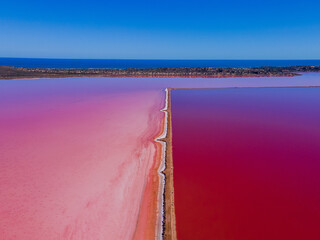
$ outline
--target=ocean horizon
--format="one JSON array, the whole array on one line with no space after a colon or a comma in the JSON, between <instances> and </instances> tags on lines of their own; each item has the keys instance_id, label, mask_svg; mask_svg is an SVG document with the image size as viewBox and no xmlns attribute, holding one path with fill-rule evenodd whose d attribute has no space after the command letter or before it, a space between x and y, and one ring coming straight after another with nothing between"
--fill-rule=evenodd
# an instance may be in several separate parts
<instances>
[{"instance_id":1,"label":"ocean horizon","mask_svg":"<svg viewBox=\"0 0 320 240\"><path fill-rule=\"evenodd\" d=\"M103 68L112 68L116 69L127 68L158 68L181 67L202 67L225 68L238 68L261 67L267 66L274 67L304 66L320 66L320 60L167 60L145 59L65 59L43 58L6 58L2 57L0 60L0 66L10 66L30 68Z\"/></svg>"}]
</instances>

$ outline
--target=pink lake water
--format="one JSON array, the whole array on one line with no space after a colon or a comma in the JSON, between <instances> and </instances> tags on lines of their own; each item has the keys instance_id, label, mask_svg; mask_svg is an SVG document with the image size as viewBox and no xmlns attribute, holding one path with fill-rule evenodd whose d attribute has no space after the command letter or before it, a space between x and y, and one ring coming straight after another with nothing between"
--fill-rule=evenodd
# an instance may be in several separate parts
<instances>
[{"instance_id":1,"label":"pink lake water","mask_svg":"<svg viewBox=\"0 0 320 240\"><path fill-rule=\"evenodd\" d=\"M158 186L153 173L158 160L159 150L154 140L162 132L164 114L160 111L164 106L166 87L191 88L207 88L274 86L320 86L320 79L318 74L306 74L295 78L259 78L207 79L163 78L159 79L143 78L92 78L46 79L0 81L0 239L71 239L131 239L135 236L142 209L151 203L144 200L150 185ZM158 208L153 210L158 213L156 222L161 222L161 215ZM142 222L139 229L145 233L147 223Z\"/></svg>"},{"instance_id":2,"label":"pink lake water","mask_svg":"<svg viewBox=\"0 0 320 240\"><path fill-rule=\"evenodd\" d=\"M60 93L53 89L48 93L33 91L33 93L20 95L12 102L2 109L3 114L0 121L1 129L0 195L1 209L0 213L1 239L132 239L135 231L141 201L149 172L153 163L156 149L153 139L160 131L162 114L159 110L163 105L163 93L150 91L99 95Z\"/></svg>"},{"instance_id":3,"label":"pink lake water","mask_svg":"<svg viewBox=\"0 0 320 240\"><path fill-rule=\"evenodd\" d=\"M320 88L264 88L252 89L235 89L174 90L171 95L172 103L173 154L174 172L175 205L178 239L235 239L242 240L269 239L313 240L320 239Z\"/></svg>"}]
</instances>

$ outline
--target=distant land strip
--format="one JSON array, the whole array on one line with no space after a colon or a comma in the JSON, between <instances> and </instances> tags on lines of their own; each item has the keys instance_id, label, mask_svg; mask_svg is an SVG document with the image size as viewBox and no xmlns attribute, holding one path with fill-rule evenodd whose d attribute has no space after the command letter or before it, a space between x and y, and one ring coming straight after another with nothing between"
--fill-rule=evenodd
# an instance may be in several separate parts
<instances>
[{"instance_id":1,"label":"distant land strip","mask_svg":"<svg viewBox=\"0 0 320 240\"><path fill-rule=\"evenodd\" d=\"M138 68L116 69L101 68L93 69L82 69L74 68L70 69L54 68L28 68L5 66L0 66L0 79L14 79L37 78L53 78L76 77L158 77L156 78L165 77L180 77L193 78L197 77L208 78L239 77L265 77L288 76L296 76L303 72L320 72L320 66L302 66L280 67L267 67L245 68L224 68L202 67L186 67L154 68L144 69Z\"/></svg>"}]
</instances>

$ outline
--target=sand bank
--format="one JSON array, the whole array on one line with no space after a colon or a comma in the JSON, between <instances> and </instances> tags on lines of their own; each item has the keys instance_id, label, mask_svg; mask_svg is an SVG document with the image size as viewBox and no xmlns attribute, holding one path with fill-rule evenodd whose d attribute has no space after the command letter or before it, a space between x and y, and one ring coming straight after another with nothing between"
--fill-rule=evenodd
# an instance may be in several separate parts
<instances>
[{"instance_id":1,"label":"sand bank","mask_svg":"<svg viewBox=\"0 0 320 240\"><path fill-rule=\"evenodd\" d=\"M167 89L167 101L166 99L167 104L165 109L167 117L167 132L166 136L162 140L166 143L165 160L165 169L162 171L165 176L164 202L164 213L163 238L167 240L172 239L177 239L176 230L175 214L174 205L173 171L172 150L172 132L171 109L171 89Z\"/></svg>"}]
</instances>

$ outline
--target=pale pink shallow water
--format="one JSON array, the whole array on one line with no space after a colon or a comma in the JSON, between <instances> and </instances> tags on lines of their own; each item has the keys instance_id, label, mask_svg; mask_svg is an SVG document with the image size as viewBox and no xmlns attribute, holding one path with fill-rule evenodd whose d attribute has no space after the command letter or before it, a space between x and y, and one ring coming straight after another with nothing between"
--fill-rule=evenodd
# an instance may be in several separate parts
<instances>
[{"instance_id":1,"label":"pale pink shallow water","mask_svg":"<svg viewBox=\"0 0 320 240\"><path fill-rule=\"evenodd\" d=\"M7 104L8 108L3 108L0 121L1 136L0 141L1 150L0 173L0 239L129 239L133 237L145 184L155 153L153 138L160 131L162 115L159 110L163 105L163 93L158 91L136 92L86 96L75 94L71 97L62 95L47 96L27 95L16 101Z\"/></svg>"},{"instance_id":2,"label":"pale pink shallow water","mask_svg":"<svg viewBox=\"0 0 320 240\"><path fill-rule=\"evenodd\" d=\"M306 85L320 86L320 77L316 74L308 74L298 78L268 78L202 79L98 78L0 81L0 239L48 239L95 239L131 239L135 231L145 187L151 168L155 161L156 148L154 138L159 134L164 114L159 111L164 105L164 87L180 87L193 88L213 87L302 86Z\"/></svg>"}]
</instances>

